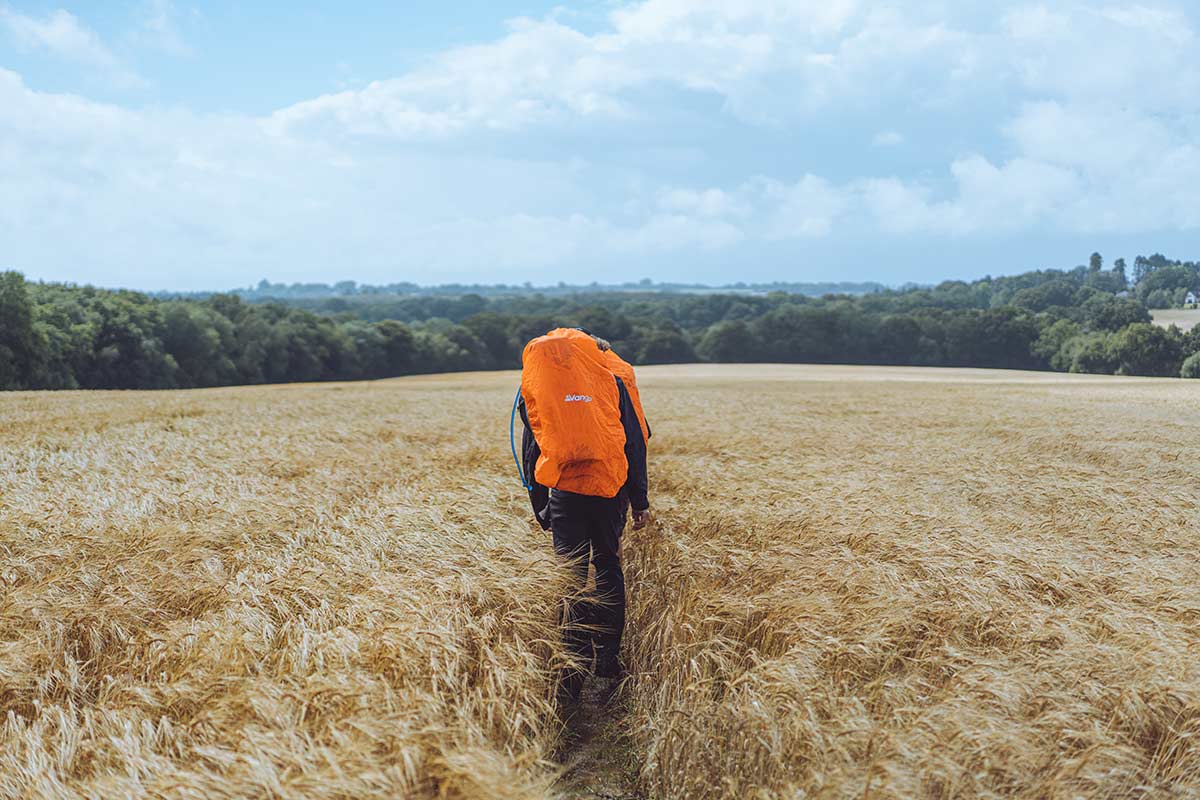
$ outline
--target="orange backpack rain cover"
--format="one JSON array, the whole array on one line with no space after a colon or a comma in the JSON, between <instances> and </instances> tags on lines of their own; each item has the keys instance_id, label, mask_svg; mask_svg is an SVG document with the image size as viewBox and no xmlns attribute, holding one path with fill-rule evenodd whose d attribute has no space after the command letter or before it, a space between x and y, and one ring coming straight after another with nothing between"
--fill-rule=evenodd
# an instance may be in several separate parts
<instances>
[{"instance_id":1,"label":"orange backpack rain cover","mask_svg":"<svg viewBox=\"0 0 1200 800\"><path fill-rule=\"evenodd\" d=\"M640 393L637 386L635 373L632 365L625 361L610 348L602 353L611 373L622 380L629 394L640 424L644 439L648 443L650 432L640 398Z\"/></svg>"},{"instance_id":2,"label":"orange backpack rain cover","mask_svg":"<svg viewBox=\"0 0 1200 800\"><path fill-rule=\"evenodd\" d=\"M560 328L531 341L524 349L521 388L531 429L541 451L533 477L542 485L580 494L610 498L616 496L627 479L628 466L624 450L625 434L620 416L619 393L615 379L606 359L592 338L580 331Z\"/></svg>"}]
</instances>

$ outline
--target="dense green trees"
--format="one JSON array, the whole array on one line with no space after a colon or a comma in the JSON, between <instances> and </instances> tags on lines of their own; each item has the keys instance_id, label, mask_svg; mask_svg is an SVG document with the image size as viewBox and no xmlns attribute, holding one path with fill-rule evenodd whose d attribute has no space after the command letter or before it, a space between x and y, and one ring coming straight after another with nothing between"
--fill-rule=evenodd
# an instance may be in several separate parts
<instances>
[{"instance_id":1,"label":"dense green trees","mask_svg":"<svg viewBox=\"0 0 1200 800\"><path fill-rule=\"evenodd\" d=\"M1196 352L1186 358L1182 365L1180 373L1181 377L1191 379L1200 378L1200 352Z\"/></svg>"},{"instance_id":2,"label":"dense green trees","mask_svg":"<svg viewBox=\"0 0 1200 800\"><path fill-rule=\"evenodd\" d=\"M1118 374L1152 376L1178 376L1184 359L1182 338L1179 334L1148 323L1134 323L1111 335L1106 344L1109 354Z\"/></svg>"},{"instance_id":3,"label":"dense green trees","mask_svg":"<svg viewBox=\"0 0 1200 800\"><path fill-rule=\"evenodd\" d=\"M113 292L84 287L26 283L18 273L0 273L0 388L183 388L250 383L387 377L417 371L461 368L460 349L450 340L429 342L419 356L417 338L410 326L394 321L372 323L352 318L339 319L274 304L253 305L226 294L202 300L160 301L135 292Z\"/></svg>"},{"instance_id":4,"label":"dense green trees","mask_svg":"<svg viewBox=\"0 0 1200 800\"><path fill-rule=\"evenodd\" d=\"M1151 322L1151 316L1146 307L1136 300L1105 293L1096 293L1086 298L1080 306L1082 317L1080 321L1089 327L1097 330L1116 331L1130 324Z\"/></svg>"},{"instance_id":5,"label":"dense green trees","mask_svg":"<svg viewBox=\"0 0 1200 800\"><path fill-rule=\"evenodd\" d=\"M0 388L158 388L387 377L401 374L518 367L522 348L529 339L560 325L582 326L606 338L633 363L771 361L776 362L967 366L1175 376L1200 372L1200 328L1188 333L1152 326L1146 304L1198 288L1196 264L1171 261L1160 255L1135 260L1135 285L1127 292L1125 264L1120 258L1107 270L1097 253L1086 266L856 295L809 296L776 291L765 294L634 291L556 293L430 294L399 297L344 284L337 295L320 296L318 287L307 287L298 300L251 303L233 293L191 298L154 298L139 293L26 282L18 273L0 273Z\"/></svg>"},{"instance_id":6,"label":"dense green trees","mask_svg":"<svg viewBox=\"0 0 1200 800\"><path fill-rule=\"evenodd\" d=\"M25 282L20 274L8 272L0 274L0 387L21 388L36 384L35 373L39 367L40 349L34 327L32 308Z\"/></svg>"},{"instance_id":7,"label":"dense green trees","mask_svg":"<svg viewBox=\"0 0 1200 800\"><path fill-rule=\"evenodd\" d=\"M759 360L759 340L750 330L747 324L741 319L719 321L708 327L700 339L697 349L698 354L706 360L721 363Z\"/></svg>"}]
</instances>

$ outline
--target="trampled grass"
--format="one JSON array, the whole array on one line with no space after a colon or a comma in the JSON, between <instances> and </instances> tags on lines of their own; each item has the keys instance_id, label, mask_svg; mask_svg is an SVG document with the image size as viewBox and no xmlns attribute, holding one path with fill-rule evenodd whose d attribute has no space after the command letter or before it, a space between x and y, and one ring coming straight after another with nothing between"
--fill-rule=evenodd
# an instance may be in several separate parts
<instances>
[{"instance_id":1,"label":"trampled grass","mask_svg":"<svg viewBox=\"0 0 1200 800\"><path fill-rule=\"evenodd\" d=\"M651 485L657 524L625 539L631 600L622 709L638 761L636 784L643 797L1188 797L1200 794L1200 451L1192 443L1200 390L1187 382L973 371L711 366L643 369L640 382L652 426ZM553 706L553 672L562 657L554 625L566 578L529 515L509 459L505 426L515 374L484 374L365 383L152 393L2 394L0 399L0 796L550 797L556 794L554 752L562 728Z\"/></svg>"}]
</instances>

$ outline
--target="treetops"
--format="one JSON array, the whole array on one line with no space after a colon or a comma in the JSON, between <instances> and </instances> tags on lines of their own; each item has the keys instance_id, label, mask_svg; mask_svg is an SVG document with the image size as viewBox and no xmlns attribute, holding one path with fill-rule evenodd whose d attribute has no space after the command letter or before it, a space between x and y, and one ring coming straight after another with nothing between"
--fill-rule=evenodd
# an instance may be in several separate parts
<instances>
[{"instance_id":1,"label":"treetops","mask_svg":"<svg viewBox=\"0 0 1200 800\"><path fill-rule=\"evenodd\" d=\"M252 302L230 294L170 299L134 292L29 282L14 272L0 273L0 388L181 388L235 384L376 378L415 373L519 368L522 344L552 328L582 326L607 339L635 365L710 360L993 367L1179 376L1184 361L1200 350L1200 333L1152 326L1148 308L1180 306L1188 291L1200 289L1198 264L1138 256L1131 272L1120 258L1108 269L1096 253L1087 266L852 294L810 296L788 292L578 291L568 294L440 295L365 294Z\"/></svg>"}]
</instances>

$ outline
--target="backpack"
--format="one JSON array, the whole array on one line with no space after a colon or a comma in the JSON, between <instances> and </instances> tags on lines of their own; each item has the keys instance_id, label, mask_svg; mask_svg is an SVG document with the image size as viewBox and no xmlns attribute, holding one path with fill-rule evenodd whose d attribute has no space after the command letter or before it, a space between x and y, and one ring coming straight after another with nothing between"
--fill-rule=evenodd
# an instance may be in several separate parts
<instances>
[{"instance_id":1,"label":"backpack","mask_svg":"<svg viewBox=\"0 0 1200 800\"><path fill-rule=\"evenodd\" d=\"M627 480L628 466L625 454L625 432L621 419L619 393L616 380L605 355L590 336L578 330L559 328L529 342L523 351L521 389L531 430L541 452L533 477L544 486L586 495L610 498L616 496Z\"/></svg>"},{"instance_id":2,"label":"backpack","mask_svg":"<svg viewBox=\"0 0 1200 800\"><path fill-rule=\"evenodd\" d=\"M611 373L621 379L630 397L641 427L644 439L648 444L651 434L640 399L640 393L637 386L634 368L611 349L602 353Z\"/></svg>"}]
</instances>

